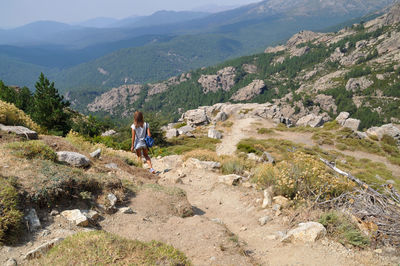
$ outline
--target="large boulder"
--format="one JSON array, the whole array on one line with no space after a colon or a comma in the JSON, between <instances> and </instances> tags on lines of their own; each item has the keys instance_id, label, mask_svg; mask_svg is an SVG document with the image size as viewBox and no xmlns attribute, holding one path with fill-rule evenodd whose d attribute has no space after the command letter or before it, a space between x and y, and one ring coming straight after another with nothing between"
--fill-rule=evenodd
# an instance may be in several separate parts
<instances>
[{"instance_id":1,"label":"large boulder","mask_svg":"<svg viewBox=\"0 0 400 266\"><path fill-rule=\"evenodd\" d=\"M223 122L227 120L228 119L228 115L224 112L222 111L218 113L213 120L216 122Z\"/></svg>"},{"instance_id":2,"label":"large boulder","mask_svg":"<svg viewBox=\"0 0 400 266\"><path fill-rule=\"evenodd\" d=\"M252 99L262 93L263 89L265 88L265 84L263 80L254 80L254 81L245 87L242 88L237 91L231 98L231 100L236 101L247 101Z\"/></svg>"},{"instance_id":3,"label":"large boulder","mask_svg":"<svg viewBox=\"0 0 400 266\"><path fill-rule=\"evenodd\" d=\"M324 123L324 121L323 116L318 116L314 114L310 114L301 118L297 121L296 126L308 126L313 127L313 128L322 126Z\"/></svg>"},{"instance_id":4,"label":"large boulder","mask_svg":"<svg viewBox=\"0 0 400 266\"><path fill-rule=\"evenodd\" d=\"M316 222L308 222L306 223L300 223L297 228L290 230L287 234L282 240L282 242L286 242L287 243L300 241L301 242L314 242L319 239L325 236L326 235L326 231L325 227L321 224Z\"/></svg>"},{"instance_id":5,"label":"large boulder","mask_svg":"<svg viewBox=\"0 0 400 266\"><path fill-rule=\"evenodd\" d=\"M0 124L0 131L4 131L9 133L13 133L17 135L18 136L25 137L29 140L34 140L38 139L38 135L37 132L31 130L25 127L21 126L6 126L2 124Z\"/></svg>"},{"instance_id":6,"label":"large boulder","mask_svg":"<svg viewBox=\"0 0 400 266\"><path fill-rule=\"evenodd\" d=\"M367 132L366 132L368 136L373 136L378 138L379 139L383 139L381 138L385 135L387 135L397 140L400 146L400 129L392 124L387 124L380 127L373 127L367 130Z\"/></svg>"},{"instance_id":7,"label":"large boulder","mask_svg":"<svg viewBox=\"0 0 400 266\"><path fill-rule=\"evenodd\" d=\"M85 167L89 165L90 165L90 160L85 156L81 154L75 152L63 151L59 151L61 152L57 152L58 160L58 161L67 163L70 165L77 167Z\"/></svg>"},{"instance_id":8,"label":"large boulder","mask_svg":"<svg viewBox=\"0 0 400 266\"><path fill-rule=\"evenodd\" d=\"M205 125L209 123L209 120L206 113L206 110L202 108L203 109L198 109L190 110L183 114L182 118L187 121L187 125L197 127L195 126Z\"/></svg>"},{"instance_id":9,"label":"large boulder","mask_svg":"<svg viewBox=\"0 0 400 266\"><path fill-rule=\"evenodd\" d=\"M179 135L187 135L185 134L190 133L195 130L193 127L189 126L185 126L178 128L178 131Z\"/></svg>"},{"instance_id":10,"label":"large boulder","mask_svg":"<svg viewBox=\"0 0 400 266\"><path fill-rule=\"evenodd\" d=\"M341 112L336 118L335 120L342 126L343 126L348 118L349 118L350 114L347 112Z\"/></svg>"},{"instance_id":11,"label":"large boulder","mask_svg":"<svg viewBox=\"0 0 400 266\"><path fill-rule=\"evenodd\" d=\"M91 153L90 152L90 157L95 158L100 158L102 150L100 148L95 151Z\"/></svg>"},{"instance_id":12,"label":"large boulder","mask_svg":"<svg viewBox=\"0 0 400 266\"><path fill-rule=\"evenodd\" d=\"M210 92L216 92L221 89L224 91L229 91L235 84L235 73L236 71L234 67L227 67L218 71L216 75L201 75L201 76L198 81L202 86L203 88L203 92L206 94Z\"/></svg>"},{"instance_id":13,"label":"large boulder","mask_svg":"<svg viewBox=\"0 0 400 266\"><path fill-rule=\"evenodd\" d=\"M359 126L361 122L361 121L357 119L350 118L345 121L343 126L350 129L354 131L357 131Z\"/></svg>"},{"instance_id":14,"label":"large boulder","mask_svg":"<svg viewBox=\"0 0 400 266\"><path fill-rule=\"evenodd\" d=\"M356 91L357 89L364 90L372 85L374 83L365 77L361 77L359 78L353 78L349 79L346 85L346 90L349 91Z\"/></svg>"}]
</instances>

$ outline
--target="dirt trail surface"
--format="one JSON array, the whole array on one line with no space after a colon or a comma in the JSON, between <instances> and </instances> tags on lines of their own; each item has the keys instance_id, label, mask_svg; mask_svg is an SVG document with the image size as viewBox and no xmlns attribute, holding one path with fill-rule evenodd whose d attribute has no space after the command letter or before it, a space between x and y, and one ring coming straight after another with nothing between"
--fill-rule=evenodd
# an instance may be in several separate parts
<instances>
[{"instance_id":1,"label":"dirt trail surface","mask_svg":"<svg viewBox=\"0 0 400 266\"><path fill-rule=\"evenodd\" d=\"M271 209L262 209L260 205L262 194L254 188L232 187L217 182L220 174L206 170L189 168L182 166L175 167L180 158L175 156L173 164L160 160L154 160L154 166L159 170L175 168L166 174L161 175L160 184L167 186L172 186L170 177L178 174L185 176L177 186L185 191L189 202L194 206L195 216L188 218L181 218L174 216L170 216L149 206L148 200L142 199L140 195L130 203L130 207L136 211L135 215L116 214L102 224L102 228L125 237L147 241L152 240L164 241L183 251L192 261L196 265L361 265L391 265L382 261L371 252L359 252L355 253L339 244L325 239L311 244L284 244L280 242L281 235L289 229L288 218L284 215L276 216ZM258 219L267 215L274 219L263 226L259 224Z\"/></svg>"}]
</instances>

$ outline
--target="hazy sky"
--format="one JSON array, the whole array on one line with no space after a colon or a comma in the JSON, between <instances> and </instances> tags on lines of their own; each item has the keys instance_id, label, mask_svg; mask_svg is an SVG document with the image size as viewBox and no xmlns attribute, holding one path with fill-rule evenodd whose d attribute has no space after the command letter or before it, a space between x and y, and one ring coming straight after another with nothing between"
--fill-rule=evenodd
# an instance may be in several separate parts
<instances>
[{"instance_id":1,"label":"hazy sky","mask_svg":"<svg viewBox=\"0 0 400 266\"><path fill-rule=\"evenodd\" d=\"M190 10L202 6L216 3L223 6L241 5L261 1L259 0L199 0L195 1L191 0L101 0L0 0L0 28L8 28L22 25L39 20L52 20L69 23L83 21L91 18L100 17L107 17L122 18L134 15L147 15L159 10Z\"/></svg>"}]
</instances>

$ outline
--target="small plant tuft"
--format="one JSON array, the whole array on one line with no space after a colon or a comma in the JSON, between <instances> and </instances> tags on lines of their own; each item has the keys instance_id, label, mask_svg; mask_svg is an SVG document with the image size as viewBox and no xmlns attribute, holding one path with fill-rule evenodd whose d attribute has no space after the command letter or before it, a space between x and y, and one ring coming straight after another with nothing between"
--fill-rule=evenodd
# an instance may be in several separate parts
<instances>
[{"instance_id":1,"label":"small plant tuft","mask_svg":"<svg viewBox=\"0 0 400 266\"><path fill-rule=\"evenodd\" d=\"M12 150L15 155L22 158L33 159L40 159L45 160L56 161L57 160L57 156L53 149L52 149L44 143L42 141L34 140L35 141L15 142L11 143L7 145L8 148Z\"/></svg>"}]
</instances>

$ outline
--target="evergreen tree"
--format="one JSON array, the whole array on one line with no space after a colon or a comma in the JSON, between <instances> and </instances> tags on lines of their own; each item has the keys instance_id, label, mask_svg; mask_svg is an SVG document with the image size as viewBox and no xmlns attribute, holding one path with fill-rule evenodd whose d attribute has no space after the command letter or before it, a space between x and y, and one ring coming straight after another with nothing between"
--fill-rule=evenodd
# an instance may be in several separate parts
<instances>
[{"instance_id":1,"label":"evergreen tree","mask_svg":"<svg viewBox=\"0 0 400 266\"><path fill-rule=\"evenodd\" d=\"M49 130L54 132L59 132L65 134L70 130L69 121L70 115L65 112L65 108L69 106L69 102L65 101L63 97L59 95L58 91L55 87L53 82L51 82L41 73L38 81L35 85L36 90L34 94L33 104L32 117L34 121L45 127Z\"/></svg>"}]
</instances>

